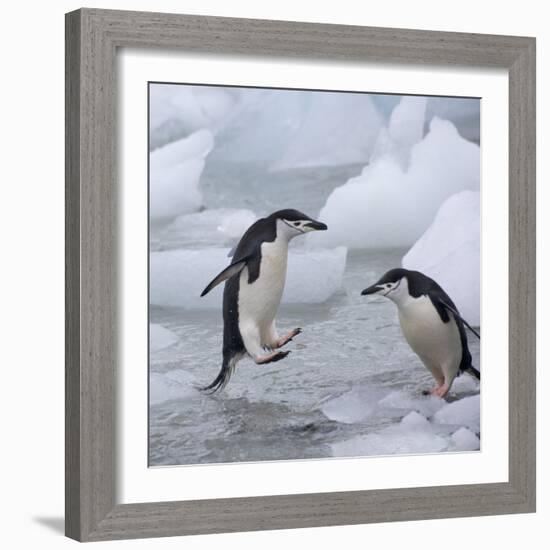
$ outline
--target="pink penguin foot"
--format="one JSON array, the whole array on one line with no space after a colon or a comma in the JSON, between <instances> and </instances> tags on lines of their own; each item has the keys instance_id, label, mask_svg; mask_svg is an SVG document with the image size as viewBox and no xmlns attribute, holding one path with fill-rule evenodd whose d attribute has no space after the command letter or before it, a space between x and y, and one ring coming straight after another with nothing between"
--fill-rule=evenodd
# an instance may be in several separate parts
<instances>
[{"instance_id":1,"label":"pink penguin foot","mask_svg":"<svg viewBox=\"0 0 550 550\"><path fill-rule=\"evenodd\" d=\"M257 364L266 364L279 361L285 358L291 351L287 351L283 352L279 351L277 352L273 352L266 355L260 356L256 356L254 359Z\"/></svg>"},{"instance_id":2,"label":"pink penguin foot","mask_svg":"<svg viewBox=\"0 0 550 550\"><path fill-rule=\"evenodd\" d=\"M428 395L432 395L443 398L448 392L450 388L449 388L448 384L444 383L441 383L436 387L432 389L423 391L422 394L427 396Z\"/></svg>"},{"instance_id":3,"label":"pink penguin foot","mask_svg":"<svg viewBox=\"0 0 550 550\"><path fill-rule=\"evenodd\" d=\"M445 397L449 390L449 385L445 383L435 388L430 391L430 395L434 395L441 398Z\"/></svg>"},{"instance_id":4,"label":"pink penguin foot","mask_svg":"<svg viewBox=\"0 0 550 550\"><path fill-rule=\"evenodd\" d=\"M282 347L288 343L289 342L293 340L293 338L302 332L302 328L296 328L291 331L277 340L277 344L276 347L278 348Z\"/></svg>"}]
</instances>

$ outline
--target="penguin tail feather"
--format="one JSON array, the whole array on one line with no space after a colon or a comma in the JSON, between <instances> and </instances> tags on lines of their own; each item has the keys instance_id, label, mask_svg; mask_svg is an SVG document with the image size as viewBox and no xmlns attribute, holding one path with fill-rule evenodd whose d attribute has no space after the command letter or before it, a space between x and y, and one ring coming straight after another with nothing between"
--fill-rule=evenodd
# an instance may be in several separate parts
<instances>
[{"instance_id":1,"label":"penguin tail feather","mask_svg":"<svg viewBox=\"0 0 550 550\"><path fill-rule=\"evenodd\" d=\"M478 380L480 380L480 372L474 367L470 365L471 366L466 367L463 371L469 374Z\"/></svg>"},{"instance_id":2,"label":"penguin tail feather","mask_svg":"<svg viewBox=\"0 0 550 550\"><path fill-rule=\"evenodd\" d=\"M237 363L237 358L228 356L224 354L221 370L213 381L213 382L206 386L197 388L202 392L210 395L224 389L227 384L228 383Z\"/></svg>"}]
</instances>

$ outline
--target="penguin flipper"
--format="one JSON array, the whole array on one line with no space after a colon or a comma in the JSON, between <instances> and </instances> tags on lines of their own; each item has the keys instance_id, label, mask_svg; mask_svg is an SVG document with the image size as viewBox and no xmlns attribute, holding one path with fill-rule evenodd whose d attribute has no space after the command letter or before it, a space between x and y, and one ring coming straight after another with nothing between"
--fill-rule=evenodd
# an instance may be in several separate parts
<instances>
[{"instance_id":1,"label":"penguin flipper","mask_svg":"<svg viewBox=\"0 0 550 550\"><path fill-rule=\"evenodd\" d=\"M236 262L233 263L226 268L215 277L207 286L201 293L201 297L205 296L209 292L216 286L222 282L240 273L245 266L249 258L245 257Z\"/></svg>"},{"instance_id":2,"label":"penguin flipper","mask_svg":"<svg viewBox=\"0 0 550 550\"><path fill-rule=\"evenodd\" d=\"M454 307L442 300L439 300L443 307L444 307L465 325L478 339L480 339L480 335L476 330L472 328L470 324L464 319L462 317Z\"/></svg>"}]
</instances>

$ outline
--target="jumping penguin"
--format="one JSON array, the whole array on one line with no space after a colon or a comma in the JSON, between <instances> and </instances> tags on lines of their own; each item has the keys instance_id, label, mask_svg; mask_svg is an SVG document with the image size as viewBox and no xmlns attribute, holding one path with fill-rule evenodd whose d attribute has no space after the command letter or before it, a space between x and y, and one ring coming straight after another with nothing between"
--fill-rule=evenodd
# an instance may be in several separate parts
<instances>
[{"instance_id":1,"label":"jumping penguin","mask_svg":"<svg viewBox=\"0 0 550 550\"><path fill-rule=\"evenodd\" d=\"M275 319L284 289L287 267L288 244L291 239L307 232L318 230L326 230L327 226L294 209L285 209L273 213L267 217L258 220L246 231L234 251L232 263L212 280L200 295L205 295L217 285L225 281L223 297L223 319L224 323L223 344L223 360L221 370L212 383L200 389L212 393L224 388L233 372L238 361L247 353L257 364L265 364L281 360L288 355L289 351L276 351L294 338L301 331L299 327L280 337L275 326Z\"/></svg>"},{"instance_id":2,"label":"jumping penguin","mask_svg":"<svg viewBox=\"0 0 550 550\"><path fill-rule=\"evenodd\" d=\"M397 268L389 271L375 284L362 291L361 295L381 295L387 297L397 305L400 324L404 335L408 343L434 377L437 383L435 388L425 393L444 397L450 389L455 378L463 372L467 372L479 380L480 372L472 366L472 359L468 347L465 326L479 339L479 335L460 315L455 305L443 289L433 280L420 272Z\"/></svg>"}]
</instances>

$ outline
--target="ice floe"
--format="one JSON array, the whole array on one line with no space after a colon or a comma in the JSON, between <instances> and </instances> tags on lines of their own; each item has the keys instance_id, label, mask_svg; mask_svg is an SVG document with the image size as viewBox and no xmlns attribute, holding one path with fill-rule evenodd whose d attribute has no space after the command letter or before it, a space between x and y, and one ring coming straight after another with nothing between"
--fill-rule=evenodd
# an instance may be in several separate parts
<instances>
[{"instance_id":1,"label":"ice floe","mask_svg":"<svg viewBox=\"0 0 550 550\"><path fill-rule=\"evenodd\" d=\"M384 455L422 453L435 453L447 450L449 443L447 439L435 432L432 425L426 418L415 411L412 411L399 422L381 430L364 436L358 436L345 441L333 444L332 449L335 456Z\"/></svg>"},{"instance_id":2,"label":"ice floe","mask_svg":"<svg viewBox=\"0 0 550 550\"><path fill-rule=\"evenodd\" d=\"M359 435L332 445L334 456L348 456L414 453L427 453L449 451L479 450L479 427L480 411L479 395L463 397L450 403L438 397L416 394L403 390L390 390L374 386L362 386L323 402L319 408L327 418L336 422L364 426L365 435ZM382 421L391 423L387 427L373 430L371 426L378 425Z\"/></svg>"},{"instance_id":3,"label":"ice floe","mask_svg":"<svg viewBox=\"0 0 550 550\"><path fill-rule=\"evenodd\" d=\"M199 182L205 163L205 158L213 146L213 137L210 131L204 129L196 132L190 136L171 143L150 153L150 218L152 222L170 219L180 214L189 213L199 210L202 205L202 195L199 188Z\"/></svg>"}]
</instances>

